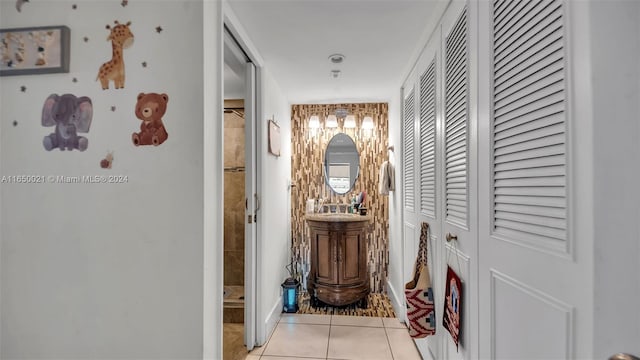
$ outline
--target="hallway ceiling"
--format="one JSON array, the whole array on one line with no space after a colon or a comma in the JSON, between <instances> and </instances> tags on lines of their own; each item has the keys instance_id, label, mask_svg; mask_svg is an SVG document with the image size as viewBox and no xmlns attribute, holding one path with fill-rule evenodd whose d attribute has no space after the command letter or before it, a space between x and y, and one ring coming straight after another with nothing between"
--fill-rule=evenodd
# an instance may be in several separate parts
<instances>
[{"instance_id":1,"label":"hallway ceiling","mask_svg":"<svg viewBox=\"0 0 640 360\"><path fill-rule=\"evenodd\" d=\"M446 6L446 0L230 0L230 6L264 60L265 64L291 103L329 103L375 101L387 101L398 93L404 79ZM327 57L335 53L345 54L346 58L342 64L332 64ZM341 75L336 79L331 76L332 69L341 70Z\"/></svg>"}]
</instances>

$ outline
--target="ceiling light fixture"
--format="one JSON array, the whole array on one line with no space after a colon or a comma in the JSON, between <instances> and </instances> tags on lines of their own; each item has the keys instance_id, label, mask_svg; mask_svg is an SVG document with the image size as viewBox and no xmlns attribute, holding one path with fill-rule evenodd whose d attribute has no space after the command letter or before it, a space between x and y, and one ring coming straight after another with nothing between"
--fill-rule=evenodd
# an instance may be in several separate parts
<instances>
[{"instance_id":1,"label":"ceiling light fixture","mask_svg":"<svg viewBox=\"0 0 640 360\"><path fill-rule=\"evenodd\" d=\"M339 64L343 62L345 58L345 56L341 54L336 53L329 56L329 60L334 64Z\"/></svg>"},{"instance_id":2,"label":"ceiling light fixture","mask_svg":"<svg viewBox=\"0 0 640 360\"><path fill-rule=\"evenodd\" d=\"M338 78L340 76L341 72L340 70L331 70L331 76L334 78Z\"/></svg>"}]
</instances>

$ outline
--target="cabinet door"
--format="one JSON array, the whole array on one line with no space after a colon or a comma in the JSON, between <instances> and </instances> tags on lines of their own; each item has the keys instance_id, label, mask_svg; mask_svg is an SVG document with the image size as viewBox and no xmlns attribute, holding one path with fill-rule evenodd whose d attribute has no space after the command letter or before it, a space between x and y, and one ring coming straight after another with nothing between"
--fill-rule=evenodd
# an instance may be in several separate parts
<instances>
[{"instance_id":1,"label":"cabinet door","mask_svg":"<svg viewBox=\"0 0 640 360\"><path fill-rule=\"evenodd\" d=\"M338 246L338 283L341 285L348 285L361 283L367 279L366 274L366 249L362 247L366 244L360 231L346 231L341 234Z\"/></svg>"},{"instance_id":2,"label":"cabinet door","mask_svg":"<svg viewBox=\"0 0 640 360\"><path fill-rule=\"evenodd\" d=\"M338 280L337 275L337 262L336 239L336 233L327 231L315 231L315 234L312 246L314 246L316 251L312 251L315 257L311 262L316 264L316 280L323 283L335 284Z\"/></svg>"}]
</instances>

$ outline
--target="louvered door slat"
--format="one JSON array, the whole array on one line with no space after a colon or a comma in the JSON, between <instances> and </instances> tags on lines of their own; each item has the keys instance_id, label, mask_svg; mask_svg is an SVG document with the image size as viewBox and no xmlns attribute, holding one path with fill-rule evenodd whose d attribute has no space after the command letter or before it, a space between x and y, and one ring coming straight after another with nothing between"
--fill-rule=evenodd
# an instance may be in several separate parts
<instances>
[{"instance_id":1,"label":"louvered door slat","mask_svg":"<svg viewBox=\"0 0 640 360\"><path fill-rule=\"evenodd\" d=\"M496 1L494 4L494 21L497 17L503 21L509 17L504 15L505 14L509 14L513 9L517 3L516 1L510 0L499 0L501 1Z\"/></svg>"},{"instance_id":2,"label":"louvered door slat","mask_svg":"<svg viewBox=\"0 0 640 360\"><path fill-rule=\"evenodd\" d=\"M558 92L544 98L539 99L517 109L507 112L502 111L500 114L500 123L511 121L514 119L520 118L527 115L553 105L560 104L564 103L564 92Z\"/></svg>"},{"instance_id":3,"label":"louvered door slat","mask_svg":"<svg viewBox=\"0 0 640 360\"><path fill-rule=\"evenodd\" d=\"M550 166L542 168L519 169L511 170L505 170L495 174L494 178L495 180L504 179L527 178L529 177L533 177L556 176L565 175L565 170L564 166Z\"/></svg>"},{"instance_id":4,"label":"louvered door slat","mask_svg":"<svg viewBox=\"0 0 640 360\"><path fill-rule=\"evenodd\" d=\"M521 33L514 34L515 39L507 39L509 41L504 43L502 49L496 53L495 64L497 70L508 64L513 57L520 61L519 57L526 51L533 48L539 44L542 46L551 42L558 36L558 32L562 27L562 22L560 16L550 23L540 23L538 27ZM524 44L519 44L517 40L523 40Z\"/></svg>"},{"instance_id":5,"label":"louvered door slat","mask_svg":"<svg viewBox=\"0 0 640 360\"><path fill-rule=\"evenodd\" d=\"M557 155L543 158L531 159L522 160L505 163L494 164L494 172L497 173L501 171L510 170L533 168L539 168L551 166L566 165L565 159L564 155Z\"/></svg>"},{"instance_id":6,"label":"louvered door slat","mask_svg":"<svg viewBox=\"0 0 640 360\"><path fill-rule=\"evenodd\" d=\"M521 196L560 197L564 197L564 187L522 187L516 188L503 187L495 189L495 195L514 195Z\"/></svg>"},{"instance_id":7,"label":"louvered door slat","mask_svg":"<svg viewBox=\"0 0 640 360\"><path fill-rule=\"evenodd\" d=\"M494 158L494 162L497 164L521 160L526 159L531 159L548 157L556 155L564 155L565 147L563 143L559 144L548 146L532 149L525 150L504 155L496 156Z\"/></svg>"},{"instance_id":8,"label":"louvered door slat","mask_svg":"<svg viewBox=\"0 0 640 360\"><path fill-rule=\"evenodd\" d=\"M564 63L564 33L561 1L545 1L539 2L512 2L508 11L503 3L494 1L494 67L492 116L493 192L493 227L494 233L512 240L541 244L557 249L567 239L566 108L566 85Z\"/></svg>"},{"instance_id":9,"label":"louvered door slat","mask_svg":"<svg viewBox=\"0 0 640 360\"><path fill-rule=\"evenodd\" d=\"M555 75L545 78L546 82L537 82L499 100L497 98L494 105L494 109L505 112L512 111L532 102L551 95L563 90L564 83L560 73Z\"/></svg>"},{"instance_id":10,"label":"louvered door slat","mask_svg":"<svg viewBox=\"0 0 640 360\"><path fill-rule=\"evenodd\" d=\"M497 205L496 206L496 210L501 211L518 214L538 215L551 217L552 218L564 219L565 215L565 208L556 208L545 206L528 205L524 204L518 204L502 203Z\"/></svg>"},{"instance_id":11,"label":"louvered door slat","mask_svg":"<svg viewBox=\"0 0 640 360\"><path fill-rule=\"evenodd\" d=\"M524 141L507 145L502 146L495 148L494 153L494 157L530 150L542 148L548 146L552 146L565 143L565 137L563 133L556 133L558 134L543 137L535 139L527 139Z\"/></svg>"},{"instance_id":12,"label":"louvered door slat","mask_svg":"<svg viewBox=\"0 0 640 360\"><path fill-rule=\"evenodd\" d=\"M511 71L518 71L528 67L533 63L532 59L538 59L535 57L542 53L548 51L552 52L562 47L560 40L562 36L561 29L556 29L556 31L531 47L526 49L520 48L516 48L516 52L506 54L507 58L504 59L503 65L495 70L496 74L501 74L508 73Z\"/></svg>"},{"instance_id":13,"label":"louvered door slat","mask_svg":"<svg viewBox=\"0 0 640 360\"><path fill-rule=\"evenodd\" d=\"M531 84L531 83L545 77L554 72L563 71L564 63L559 51L554 61L550 62L547 60L548 56L538 62L519 72L513 73L508 77L502 78L500 82L498 78L494 80L494 95L498 99Z\"/></svg>"},{"instance_id":14,"label":"louvered door slat","mask_svg":"<svg viewBox=\"0 0 640 360\"><path fill-rule=\"evenodd\" d=\"M535 35L541 32L549 26L553 27L556 20L561 17L554 13L556 5L548 2L538 4L532 8L532 11L528 13L526 17L520 17L515 25L509 28L498 29L498 34L501 36L495 40L494 44L496 59L499 61L503 52L508 52L507 48L516 45L525 48L531 45L530 41L536 37Z\"/></svg>"},{"instance_id":15,"label":"louvered door slat","mask_svg":"<svg viewBox=\"0 0 640 360\"><path fill-rule=\"evenodd\" d=\"M527 18L534 9L542 0L531 1L533 0L529 0L524 2L514 1L514 5L507 14L505 13L497 18L494 18L494 24L495 42L497 43L503 37L509 34L509 30L518 24L519 19Z\"/></svg>"},{"instance_id":16,"label":"louvered door slat","mask_svg":"<svg viewBox=\"0 0 640 360\"><path fill-rule=\"evenodd\" d=\"M495 221L495 226L501 229L501 233L505 234L509 237L520 237L524 235L531 238L531 235L536 235L537 239L544 240L552 239L565 241L566 235L566 230L562 229L557 229L546 226L540 226L524 223L526 222L518 222L509 220L499 219ZM531 239L535 240L536 238Z\"/></svg>"},{"instance_id":17,"label":"louvered door slat","mask_svg":"<svg viewBox=\"0 0 640 360\"><path fill-rule=\"evenodd\" d=\"M542 108L538 108L530 112L513 117L505 116L501 117L500 122L494 122L496 130L500 131L504 130L533 121L547 117L562 116L564 109L562 100L555 103L549 104Z\"/></svg>"},{"instance_id":18,"label":"louvered door slat","mask_svg":"<svg viewBox=\"0 0 640 360\"><path fill-rule=\"evenodd\" d=\"M543 131L546 129L551 130L555 124L557 128L561 128L563 124L562 117L558 116L553 116L551 117L547 117L528 122L520 125L517 125L507 129L495 132L495 140L498 141L507 138L514 137L518 135L524 135L520 137L525 138L531 132L539 129Z\"/></svg>"},{"instance_id":19,"label":"louvered door slat","mask_svg":"<svg viewBox=\"0 0 640 360\"><path fill-rule=\"evenodd\" d=\"M415 178L414 151L415 143L414 138L415 98L415 93L413 88L405 99L404 108L403 131L403 143L404 155L403 164L404 174L403 178L404 182L404 202L407 210L413 212L415 208Z\"/></svg>"},{"instance_id":20,"label":"louvered door slat","mask_svg":"<svg viewBox=\"0 0 640 360\"><path fill-rule=\"evenodd\" d=\"M520 109L536 101L556 94L564 90L564 79L558 78L558 74L554 74L547 78L545 82L537 82L521 89L513 93L495 100L494 109L497 112L505 113L519 109Z\"/></svg>"},{"instance_id":21,"label":"louvered door slat","mask_svg":"<svg viewBox=\"0 0 640 360\"><path fill-rule=\"evenodd\" d=\"M553 197L548 197L544 198L518 195L501 195L495 196L496 206L503 204L529 205L538 206L542 208L557 209L565 209L566 202L564 197L557 198Z\"/></svg>"},{"instance_id":22,"label":"louvered door slat","mask_svg":"<svg viewBox=\"0 0 640 360\"><path fill-rule=\"evenodd\" d=\"M530 71L521 73L517 75L517 79L511 79L511 86L507 87L496 87L495 92L495 100L500 101L527 88L541 79L557 74L562 75L562 61L557 61L557 62L541 69L537 69L536 71Z\"/></svg>"},{"instance_id":23,"label":"louvered door slat","mask_svg":"<svg viewBox=\"0 0 640 360\"><path fill-rule=\"evenodd\" d=\"M552 23L548 17L554 12L554 4L547 1L534 3L529 0L528 11L524 12L519 12L517 16L513 16L509 26L496 29L494 45L496 55L500 55L503 50L511 44L518 43L522 43L525 47L527 44L525 38L527 38L547 25Z\"/></svg>"},{"instance_id":24,"label":"louvered door slat","mask_svg":"<svg viewBox=\"0 0 640 360\"><path fill-rule=\"evenodd\" d=\"M465 8L446 38L445 49L445 148L445 216L447 221L466 227L467 223L467 120L468 113L467 94L468 90L467 67L467 13Z\"/></svg>"},{"instance_id":25,"label":"louvered door slat","mask_svg":"<svg viewBox=\"0 0 640 360\"><path fill-rule=\"evenodd\" d=\"M428 216L435 217L435 198L436 200L435 185L435 113L436 109L435 96L436 87L435 68L435 58L420 77L420 202L421 200L420 209L422 214Z\"/></svg>"},{"instance_id":26,"label":"louvered door slat","mask_svg":"<svg viewBox=\"0 0 640 360\"><path fill-rule=\"evenodd\" d=\"M525 72L532 68L542 61L549 64L549 59L556 60L562 56L563 52L563 44L559 41L555 41L544 45L547 47L535 49L538 51L531 51L527 57L521 62L515 62L501 69L494 74L499 85L501 81L509 81L510 78L524 71Z\"/></svg>"},{"instance_id":27,"label":"louvered door slat","mask_svg":"<svg viewBox=\"0 0 640 360\"><path fill-rule=\"evenodd\" d=\"M564 124L562 123L557 124L540 128L533 126L525 132L517 134L512 134L497 136L496 135L494 147L499 148L510 145L522 143L537 139L542 139L564 133Z\"/></svg>"},{"instance_id":28,"label":"louvered door slat","mask_svg":"<svg viewBox=\"0 0 640 360\"><path fill-rule=\"evenodd\" d=\"M547 176L545 177L536 177L515 179L511 179L495 180L495 187L512 187L516 188L525 187L562 187L565 182L564 176Z\"/></svg>"}]
</instances>

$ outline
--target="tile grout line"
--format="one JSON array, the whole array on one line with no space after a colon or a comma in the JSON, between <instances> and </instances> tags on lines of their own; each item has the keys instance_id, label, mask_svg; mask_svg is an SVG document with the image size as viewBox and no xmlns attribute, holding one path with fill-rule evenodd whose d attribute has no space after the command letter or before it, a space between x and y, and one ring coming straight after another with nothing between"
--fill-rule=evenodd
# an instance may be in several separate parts
<instances>
[{"instance_id":1,"label":"tile grout line","mask_svg":"<svg viewBox=\"0 0 640 360\"><path fill-rule=\"evenodd\" d=\"M333 325L333 314L330 315L329 327L329 331L327 341L327 349L325 359L328 359L329 349L330 343L331 329Z\"/></svg>"},{"instance_id":2,"label":"tile grout line","mask_svg":"<svg viewBox=\"0 0 640 360\"><path fill-rule=\"evenodd\" d=\"M392 360L396 360L395 359L392 347L391 348L390 340L388 335L387 328L384 324L384 321L383 323L383 327L389 348L391 355Z\"/></svg>"}]
</instances>

